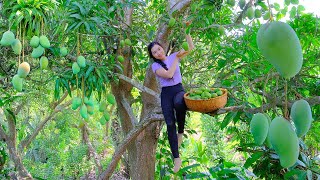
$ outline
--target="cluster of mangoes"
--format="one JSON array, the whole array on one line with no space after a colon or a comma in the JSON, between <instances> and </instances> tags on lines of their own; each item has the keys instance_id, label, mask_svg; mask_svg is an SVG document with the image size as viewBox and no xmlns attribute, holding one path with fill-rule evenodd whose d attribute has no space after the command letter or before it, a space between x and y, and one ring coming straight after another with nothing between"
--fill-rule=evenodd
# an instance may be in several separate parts
<instances>
[{"instance_id":1,"label":"cluster of mangoes","mask_svg":"<svg viewBox=\"0 0 320 180\"><path fill-rule=\"evenodd\" d=\"M211 88L199 87L201 88L191 89L193 90L189 91L188 98L195 100L200 100L214 98L223 95L223 91L221 89L217 88Z\"/></svg>"},{"instance_id":2,"label":"cluster of mangoes","mask_svg":"<svg viewBox=\"0 0 320 180\"><path fill-rule=\"evenodd\" d=\"M43 55L45 51L46 48L50 48L50 42L46 36L42 35L40 37L36 36L33 36L30 41L30 46L33 47L33 52L32 50L31 56L34 58L40 58L39 64L40 62L40 68L42 69L46 69L48 66L49 62L47 57Z\"/></svg>"},{"instance_id":3,"label":"cluster of mangoes","mask_svg":"<svg viewBox=\"0 0 320 180\"><path fill-rule=\"evenodd\" d=\"M76 110L80 107L80 116L86 120L89 118L89 115L93 115L94 113L94 103L92 98L84 97L84 99L83 99L79 97L74 97L72 100L72 109L75 110ZM107 105L106 101L102 101L99 105L99 111L103 113L103 115L100 119L100 123L103 125L108 121L110 120L110 115L107 109ZM115 105L116 101L114 95L112 94L107 94L106 99L107 97L107 102L112 105Z\"/></svg>"},{"instance_id":4,"label":"cluster of mangoes","mask_svg":"<svg viewBox=\"0 0 320 180\"><path fill-rule=\"evenodd\" d=\"M126 46L131 46L132 45L131 40L127 38L128 39L122 40L121 39L119 44L121 49L122 48ZM121 55L118 55L117 58L120 63L124 62L125 58Z\"/></svg>"},{"instance_id":5,"label":"cluster of mangoes","mask_svg":"<svg viewBox=\"0 0 320 180\"><path fill-rule=\"evenodd\" d=\"M255 9L253 8L255 7L251 6L246 10L245 15L246 17L251 20L254 18L260 18L262 15L262 13L260 9ZM241 0L238 2L238 6L243 10L246 4L246 0ZM227 0L226 3L231 6L235 6L235 0ZM270 13L269 16L265 16L268 17L267 19L271 18L270 17Z\"/></svg>"},{"instance_id":6,"label":"cluster of mangoes","mask_svg":"<svg viewBox=\"0 0 320 180\"><path fill-rule=\"evenodd\" d=\"M80 72L80 68L85 68L86 66L86 58L85 60L84 56L81 56L81 55L77 57L77 62L75 62L72 64L72 68L73 74L78 74Z\"/></svg>"},{"instance_id":7,"label":"cluster of mangoes","mask_svg":"<svg viewBox=\"0 0 320 180\"><path fill-rule=\"evenodd\" d=\"M9 30L5 32L4 31L4 35L3 33L0 43L0 44L4 46L11 46L11 47L15 54L19 55L20 54L22 50L22 46L21 41L17 38L15 38L15 36L13 32Z\"/></svg>"},{"instance_id":8,"label":"cluster of mangoes","mask_svg":"<svg viewBox=\"0 0 320 180\"><path fill-rule=\"evenodd\" d=\"M291 167L297 162L299 154L299 138L303 136L307 133L310 128L311 124L313 120L310 106L308 102L304 100L298 100L292 105L291 110L290 116L292 121L294 122L295 130L289 120L286 119L280 116L276 117L271 121L271 120L267 114L258 113L253 115L253 117L250 123L250 130L253 136L254 140L257 145L262 145L264 142L269 148L273 148L278 155L280 159L280 164L285 168Z\"/></svg>"}]
</instances>

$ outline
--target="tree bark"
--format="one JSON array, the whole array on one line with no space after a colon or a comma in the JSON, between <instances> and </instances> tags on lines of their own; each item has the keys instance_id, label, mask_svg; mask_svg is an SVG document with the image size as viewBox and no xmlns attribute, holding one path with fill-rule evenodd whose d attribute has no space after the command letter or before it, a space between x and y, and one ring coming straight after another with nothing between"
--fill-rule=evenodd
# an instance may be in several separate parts
<instances>
[{"instance_id":1,"label":"tree bark","mask_svg":"<svg viewBox=\"0 0 320 180\"><path fill-rule=\"evenodd\" d=\"M7 112L6 111L5 115L8 122L9 130L8 135L5 135L5 132L1 130L1 136L4 136L8 147L10 158L14 163L19 176L19 178L24 179L33 179L31 175L26 169L23 164L20 156L17 150L16 145L16 131L15 120L13 116L15 114L11 114Z\"/></svg>"}]
</instances>

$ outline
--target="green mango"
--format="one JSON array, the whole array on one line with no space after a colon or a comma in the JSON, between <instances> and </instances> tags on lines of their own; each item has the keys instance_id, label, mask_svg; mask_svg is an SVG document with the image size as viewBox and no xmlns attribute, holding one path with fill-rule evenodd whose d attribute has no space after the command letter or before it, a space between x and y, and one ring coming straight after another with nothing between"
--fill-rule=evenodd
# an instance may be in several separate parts
<instances>
[{"instance_id":1,"label":"green mango","mask_svg":"<svg viewBox=\"0 0 320 180\"><path fill-rule=\"evenodd\" d=\"M68 51L66 47L61 47L60 50L60 54L63 58L64 57L68 54Z\"/></svg>"},{"instance_id":2,"label":"green mango","mask_svg":"<svg viewBox=\"0 0 320 180\"><path fill-rule=\"evenodd\" d=\"M108 111L105 110L103 115L106 121L109 121L110 119L110 113L109 115Z\"/></svg>"},{"instance_id":3,"label":"green mango","mask_svg":"<svg viewBox=\"0 0 320 180\"><path fill-rule=\"evenodd\" d=\"M87 108L85 104L83 104L80 109L80 114L84 119L88 119L89 115L88 117L88 113Z\"/></svg>"},{"instance_id":4,"label":"green mango","mask_svg":"<svg viewBox=\"0 0 320 180\"><path fill-rule=\"evenodd\" d=\"M48 61L47 57L43 56L40 58L40 68L42 69L46 69L48 66Z\"/></svg>"},{"instance_id":5,"label":"green mango","mask_svg":"<svg viewBox=\"0 0 320 180\"><path fill-rule=\"evenodd\" d=\"M87 106L87 110L88 114L93 115L94 113L94 106L88 105Z\"/></svg>"},{"instance_id":6,"label":"green mango","mask_svg":"<svg viewBox=\"0 0 320 180\"><path fill-rule=\"evenodd\" d=\"M14 40L11 45L12 48L15 54L19 55L20 54L22 49L22 45L19 39L14 39Z\"/></svg>"},{"instance_id":7,"label":"green mango","mask_svg":"<svg viewBox=\"0 0 320 180\"><path fill-rule=\"evenodd\" d=\"M296 129L296 133L298 137L302 137L303 136L307 133L310 128L311 124L313 120L312 115L311 108L308 102L302 99L294 102L291 108L291 113L290 115L295 125Z\"/></svg>"},{"instance_id":8,"label":"green mango","mask_svg":"<svg viewBox=\"0 0 320 180\"><path fill-rule=\"evenodd\" d=\"M262 15L261 10L257 9L255 9L254 15L255 13L255 18L260 18Z\"/></svg>"},{"instance_id":9,"label":"green mango","mask_svg":"<svg viewBox=\"0 0 320 180\"><path fill-rule=\"evenodd\" d=\"M100 102L99 109L100 112L103 112L107 107L107 105L105 101L101 101L103 102Z\"/></svg>"},{"instance_id":10,"label":"green mango","mask_svg":"<svg viewBox=\"0 0 320 180\"><path fill-rule=\"evenodd\" d=\"M105 120L104 116L99 119L101 120L99 120L101 125L105 125L107 121Z\"/></svg>"},{"instance_id":11,"label":"green mango","mask_svg":"<svg viewBox=\"0 0 320 180\"><path fill-rule=\"evenodd\" d=\"M39 41L41 46L45 48L49 48L50 47L50 43L47 37L43 35L41 37L40 35Z\"/></svg>"},{"instance_id":12,"label":"green mango","mask_svg":"<svg viewBox=\"0 0 320 180\"><path fill-rule=\"evenodd\" d=\"M267 137L269 129L269 123L267 118L264 114L260 113L256 113L258 114L254 114L250 123L250 131L252 134L254 138L255 143L260 146L261 145L264 143Z\"/></svg>"},{"instance_id":13,"label":"green mango","mask_svg":"<svg viewBox=\"0 0 320 180\"><path fill-rule=\"evenodd\" d=\"M31 56L34 58L38 58L42 56L44 52L44 48L40 45L38 47L33 49Z\"/></svg>"},{"instance_id":14,"label":"green mango","mask_svg":"<svg viewBox=\"0 0 320 180\"><path fill-rule=\"evenodd\" d=\"M80 72L80 68L77 62L75 62L72 64L72 68L73 74L78 74Z\"/></svg>"},{"instance_id":15,"label":"green mango","mask_svg":"<svg viewBox=\"0 0 320 180\"><path fill-rule=\"evenodd\" d=\"M124 41L127 46L131 46L132 43L131 43L130 39L125 39L125 41Z\"/></svg>"},{"instance_id":16,"label":"green mango","mask_svg":"<svg viewBox=\"0 0 320 180\"><path fill-rule=\"evenodd\" d=\"M271 144L277 154L279 155L280 159L280 163L282 167L287 168L291 167L292 166L297 162L299 154L299 143L298 138L290 122L282 117L275 117L277 118L273 119L270 125L269 131Z\"/></svg>"},{"instance_id":17,"label":"green mango","mask_svg":"<svg viewBox=\"0 0 320 180\"><path fill-rule=\"evenodd\" d=\"M23 84L23 79L21 78L16 74L12 79L12 82L14 89L18 91L19 92L23 91L22 90Z\"/></svg>"},{"instance_id":18,"label":"green mango","mask_svg":"<svg viewBox=\"0 0 320 180\"><path fill-rule=\"evenodd\" d=\"M121 55L118 56L118 61L121 62L125 61L124 60L124 57Z\"/></svg>"},{"instance_id":19,"label":"green mango","mask_svg":"<svg viewBox=\"0 0 320 180\"><path fill-rule=\"evenodd\" d=\"M189 49L189 46L187 42L183 42L182 44L182 48L186 51L190 50Z\"/></svg>"},{"instance_id":20,"label":"green mango","mask_svg":"<svg viewBox=\"0 0 320 180\"><path fill-rule=\"evenodd\" d=\"M168 25L169 27L173 27L175 24L176 20L174 18L170 18Z\"/></svg>"},{"instance_id":21,"label":"green mango","mask_svg":"<svg viewBox=\"0 0 320 180\"><path fill-rule=\"evenodd\" d=\"M235 0L227 0L227 4L233 7L235 4Z\"/></svg>"},{"instance_id":22,"label":"green mango","mask_svg":"<svg viewBox=\"0 0 320 180\"><path fill-rule=\"evenodd\" d=\"M15 36L14 36L13 32L12 32L9 30L7 31L3 34L1 39L0 44L4 46L10 46L13 42L15 40Z\"/></svg>"},{"instance_id":23,"label":"green mango","mask_svg":"<svg viewBox=\"0 0 320 180\"><path fill-rule=\"evenodd\" d=\"M107 94L107 100L110 104L114 105L116 102L115 98L113 94Z\"/></svg>"},{"instance_id":24,"label":"green mango","mask_svg":"<svg viewBox=\"0 0 320 180\"><path fill-rule=\"evenodd\" d=\"M240 0L238 4L241 10L242 9L243 10L244 6L245 8L246 2L245 0Z\"/></svg>"},{"instance_id":25,"label":"green mango","mask_svg":"<svg viewBox=\"0 0 320 180\"><path fill-rule=\"evenodd\" d=\"M290 78L296 75L300 70L302 66L303 60L302 49L298 38L295 32L288 24L281 22L273 21L273 22L262 25L258 31L257 37L257 41L258 47L267 60L271 63L282 76L286 78Z\"/></svg>"},{"instance_id":26,"label":"green mango","mask_svg":"<svg viewBox=\"0 0 320 180\"><path fill-rule=\"evenodd\" d=\"M29 63L25 62L24 62L20 64L18 70L17 74L18 74L20 78L24 78L28 75L30 71L30 67Z\"/></svg>"},{"instance_id":27,"label":"green mango","mask_svg":"<svg viewBox=\"0 0 320 180\"><path fill-rule=\"evenodd\" d=\"M292 0L285 0L285 5L289 6L291 1Z\"/></svg>"},{"instance_id":28,"label":"green mango","mask_svg":"<svg viewBox=\"0 0 320 180\"><path fill-rule=\"evenodd\" d=\"M124 47L125 43L124 40L121 40L120 42L120 46L121 48Z\"/></svg>"},{"instance_id":29,"label":"green mango","mask_svg":"<svg viewBox=\"0 0 320 180\"><path fill-rule=\"evenodd\" d=\"M40 40L38 36L33 36L30 41L30 45L31 47L36 48L39 46L40 42Z\"/></svg>"},{"instance_id":30,"label":"green mango","mask_svg":"<svg viewBox=\"0 0 320 180\"><path fill-rule=\"evenodd\" d=\"M248 8L246 12L247 17L251 20L254 18L254 10L252 6Z\"/></svg>"},{"instance_id":31,"label":"green mango","mask_svg":"<svg viewBox=\"0 0 320 180\"><path fill-rule=\"evenodd\" d=\"M94 103L92 98L88 99L90 98L85 97L84 102L86 105L90 106L94 106Z\"/></svg>"},{"instance_id":32,"label":"green mango","mask_svg":"<svg viewBox=\"0 0 320 180\"><path fill-rule=\"evenodd\" d=\"M74 97L72 100L72 109L75 110L79 107L80 107L80 106L82 102L81 98L79 97Z\"/></svg>"},{"instance_id":33,"label":"green mango","mask_svg":"<svg viewBox=\"0 0 320 180\"><path fill-rule=\"evenodd\" d=\"M77 58L77 62L79 66L83 68L86 67L86 59L82 56L78 56Z\"/></svg>"},{"instance_id":34,"label":"green mango","mask_svg":"<svg viewBox=\"0 0 320 180\"><path fill-rule=\"evenodd\" d=\"M267 20L271 18L270 16L270 12L268 11L264 14L263 19L266 20Z\"/></svg>"}]
</instances>

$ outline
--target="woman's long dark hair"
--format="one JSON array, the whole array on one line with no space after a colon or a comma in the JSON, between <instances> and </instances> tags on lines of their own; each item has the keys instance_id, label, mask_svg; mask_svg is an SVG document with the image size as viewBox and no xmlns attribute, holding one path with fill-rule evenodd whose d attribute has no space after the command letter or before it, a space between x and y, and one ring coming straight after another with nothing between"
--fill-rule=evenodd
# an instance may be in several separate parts
<instances>
[{"instance_id":1,"label":"woman's long dark hair","mask_svg":"<svg viewBox=\"0 0 320 180\"><path fill-rule=\"evenodd\" d=\"M155 41L153 42L152 42L148 45L148 49L149 57L153 59L156 63L160 64L165 70L168 70L167 66L162 60L158 59L155 58L152 54L151 50L154 45L158 45L162 47L163 49L163 46L159 43Z\"/></svg>"}]
</instances>

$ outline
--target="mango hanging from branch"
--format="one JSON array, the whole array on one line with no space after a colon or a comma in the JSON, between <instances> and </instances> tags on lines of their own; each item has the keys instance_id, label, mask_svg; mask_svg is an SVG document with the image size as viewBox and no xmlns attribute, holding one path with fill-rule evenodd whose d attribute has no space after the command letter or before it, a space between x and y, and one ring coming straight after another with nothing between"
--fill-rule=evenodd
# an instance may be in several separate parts
<instances>
[{"instance_id":1,"label":"mango hanging from branch","mask_svg":"<svg viewBox=\"0 0 320 180\"><path fill-rule=\"evenodd\" d=\"M258 47L267 60L271 63L282 76L286 78L290 78L296 75L300 70L302 66L303 60L302 49L298 38L294 30L286 23L273 21L273 22L262 25L258 31L257 37L257 41Z\"/></svg>"}]
</instances>

